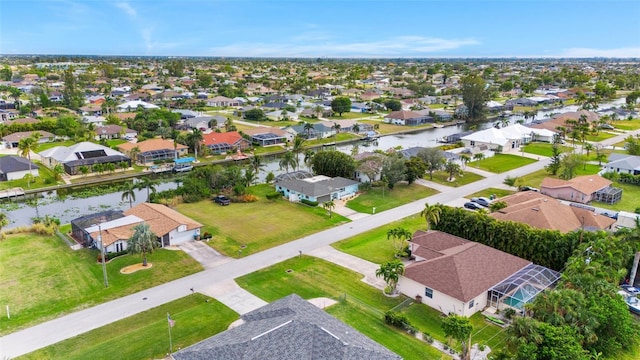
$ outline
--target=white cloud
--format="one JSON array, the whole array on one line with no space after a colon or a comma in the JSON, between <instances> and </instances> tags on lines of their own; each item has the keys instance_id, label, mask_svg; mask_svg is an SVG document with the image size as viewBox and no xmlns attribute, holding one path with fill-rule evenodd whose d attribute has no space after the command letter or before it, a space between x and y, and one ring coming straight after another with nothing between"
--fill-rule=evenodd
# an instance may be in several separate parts
<instances>
[{"instance_id":1,"label":"white cloud","mask_svg":"<svg viewBox=\"0 0 640 360\"><path fill-rule=\"evenodd\" d=\"M135 18L137 16L137 12L129 3L125 2L119 2L115 4L115 6L122 10L128 15L133 18Z\"/></svg>"},{"instance_id":2,"label":"white cloud","mask_svg":"<svg viewBox=\"0 0 640 360\"><path fill-rule=\"evenodd\" d=\"M286 57L311 57L324 56L347 57L405 57L422 56L449 50L454 50L466 46L477 45L481 43L474 39L447 39L416 36L405 36L390 38L385 40L344 43L329 41L328 37L313 32L313 34L304 34L292 38L290 43L240 43L210 48L211 56Z\"/></svg>"}]
</instances>

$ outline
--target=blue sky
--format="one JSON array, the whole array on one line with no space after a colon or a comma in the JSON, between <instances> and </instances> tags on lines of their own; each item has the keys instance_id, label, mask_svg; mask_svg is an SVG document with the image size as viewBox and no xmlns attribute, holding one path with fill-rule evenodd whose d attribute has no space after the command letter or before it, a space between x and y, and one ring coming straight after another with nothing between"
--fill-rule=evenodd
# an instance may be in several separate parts
<instances>
[{"instance_id":1,"label":"blue sky","mask_svg":"<svg viewBox=\"0 0 640 360\"><path fill-rule=\"evenodd\" d=\"M589 57L640 57L640 0L535 0L468 1L456 0L371 1L359 0L325 1L305 0L140 0L118 1L90 0L0 0L0 54L148 55L272 57Z\"/></svg>"}]
</instances>

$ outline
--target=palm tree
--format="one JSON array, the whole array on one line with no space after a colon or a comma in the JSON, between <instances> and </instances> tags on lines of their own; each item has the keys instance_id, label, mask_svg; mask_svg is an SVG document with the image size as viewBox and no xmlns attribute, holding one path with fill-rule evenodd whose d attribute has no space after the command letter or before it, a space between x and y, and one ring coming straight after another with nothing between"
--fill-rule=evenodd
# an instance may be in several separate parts
<instances>
[{"instance_id":1,"label":"palm tree","mask_svg":"<svg viewBox=\"0 0 640 360\"><path fill-rule=\"evenodd\" d=\"M255 155L255 153L254 152L253 156L250 161L250 164L253 169L256 176L259 174L260 170L264 169L265 165L264 166L263 158Z\"/></svg>"},{"instance_id":2,"label":"palm tree","mask_svg":"<svg viewBox=\"0 0 640 360\"><path fill-rule=\"evenodd\" d=\"M31 174L32 169L31 154L32 150L34 153L38 147L38 141L41 135L39 132L34 132L31 136L24 138L20 139L18 146L18 154L23 157L27 157L29 164L29 174ZM26 181L29 188L31 181Z\"/></svg>"},{"instance_id":3,"label":"palm tree","mask_svg":"<svg viewBox=\"0 0 640 360\"><path fill-rule=\"evenodd\" d=\"M190 135L190 139L193 143L194 152L196 163L197 161L198 151L201 143L203 139L203 134L201 130L199 129L194 128L193 130L192 128L192 132Z\"/></svg>"},{"instance_id":4,"label":"palm tree","mask_svg":"<svg viewBox=\"0 0 640 360\"><path fill-rule=\"evenodd\" d=\"M63 168L62 164L57 164L53 167L52 171L53 169L54 176L56 180L61 180L62 176L65 172L64 167Z\"/></svg>"},{"instance_id":5,"label":"palm tree","mask_svg":"<svg viewBox=\"0 0 640 360\"><path fill-rule=\"evenodd\" d=\"M121 168L122 172L126 172L125 171L129 166L129 165L126 161L122 161L118 163L118 166Z\"/></svg>"},{"instance_id":6,"label":"palm tree","mask_svg":"<svg viewBox=\"0 0 640 360\"><path fill-rule=\"evenodd\" d=\"M385 289L385 293L392 294L396 292L396 286L399 280L400 276L404 274L404 265L399 259L393 259L395 260L385 262L381 264L380 268L376 270L376 277L382 277L387 284L387 288Z\"/></svg>"},{"instance_id":7,"label":"palm tree","mask_svg":"<svg viewBox=\"0 0 640 360\"><path fill-rule=\"evenodd\" d=\"M137 189L133 182L127 182L124 184L122 196L121 198L123 201L128 200L130 204L130 208L132 208L132 204L135 199L135 190Z\"/></svg>"},{"instance_id":8,"label":"palm tree","mask_svg":"<svg viewBox=\"0 0 640 360\"><path fill-rule=\"evenodd\" d=\"M131 149L129 153L130 155L131 160L135 163L139 162L138 161L138 158L137 158L141 151L139 147L137 146L135 146L135 147Z\"/></svg>"},{"instance_id":9,"label":"palm tree","mask_svg":"<svg viewBox=\"0 0 640 360\"><path fill-rule=\"evenodd\" d=\"M279 165L280 169L284 169L286 173L287 172L290 166L294 170L297 166L297 159L296 155L291 151L289 151L284 154L283 155L279 162Z\"/></svg>"},{"instance_id":10,"label":"palm tree","mask_svg":"<svg viewBox=\"0 0 640 360\"><path fill-rule=\"evenodd\" d=\"M304 162L307 166L309 170L310 171L311 171L313 160L315 153L313 150L309 149L305 151L304 156Z\"/></svg>"},{"instance_id":11,"label":"palm tree","mask_svg":"<svg viewBox=\"0 0 640 360\"><path fill-rule=\"evenodd\" d=\"M340 132L341 126L340 124L334 122L333 126L331 128L335 130L334 136L334 140L336 138L338 133Z\"/></svg>"},{"instance_id":12,"label":"palm tree","mask_svg":"<svg viewBox=\"0 0 640 360\"><path fill-rule=\"evenodd\" d=\"M135 187L137 189L141 190L146 189L147 191L147 200L145 201L149 202L150 200L150 194L155 194L157 189L156 190L156 185L154 181L147 177L141 177Z\"/></svg>"},{"instance_id":13,"label":"palm tree","mask_svg":"<svg viewBox=\"0 0 640 360\"><path fill-rule=\"evenodd\" d=\"M431 224L435 225L439 222L441 213L441 208L439 204L431 205L425 202L425 208L421 211L421 216L424 217L427 225L427 231L431 229Z\"/></svg>"},{"instance_id":14,"label":"palm tree","mask_svg":"<svg viewBox=\"0 0 640 360\"><path fill-rule=\"evenodd\" d=\"M88 166L84 165L83 165L78 168L78 170L83 174L83 178L84 177L88 174L90 170Z\"/></svg>"},{"instance_id":15,"label":"palm tree","mask_svg":"<svg viewBox=\"0 0 640 360\"><path fill-rule=\"evenodd\" d=\"M320 118L324 110L324 108L320 105L316 105L313 109L313 111L316 115L317 118Z\"/></svg>"},{"instance_id":16,"label":"palm tree","mask_svg":"<svg viewBox=\"0 0 640 360\"><path fill-rule=\"evenodd\" d=\"M473 155L473 160L475 161L479 161L485 158L485 157L484 153L477 153Z\"/></svg>"},{"instance_id":17,"label":"palm tree","mask_svg":"<svg viewBox=\"0 0 640 360\"><path fill-rule=\"evenodd\" d=\"M243 175L241 180L243 185L247 187L251 186L257 179L257 175L253 167L249 166L251 167L246 168Z\"/></svg>"},{"instance_id":18,"label":"palm tree","mask_svg":"<svg viewBox=\"0 0 640 360\"><path fill-rule=\"evenodd\" d=\"M460 175L462 171L460 165L451 160L445 164L445 171L449 173L448 181L453 181L454 177L454 175Z\"/></svg>"},{"instance_id":19,"label":"palm tree","mask_svg":"<svg viewBox=\"0 0 640 360\"><path fill-rule=\"evenodd\" d=\"M360 131L360 125L357 123L355 123L352 128L353 132L356 134L358 134Z\"/></svg>"},{"instance_id":20,"label":"palm tree","mask_svg":"<svg viewBox=\"0 0 640 360\"><path fill-rule=\"evenodd\" d=\"M462 164L463 170L466 169L467 164L471 161L471 157L469 155L465 154L461 154L460 153L459 158Z\"/></svg>"},{"instance_id":21,"label":"palm tree","mask_svg":"<svg viewBox=\"0 0 640 360\"><path fill-rule=\"evenodd\" d=\"M143 266L147 266L147 254L152 253L154 249L160 246L157 235L152 232L149 225L143 222L133 228L134 232L129 240L128 239L127 248L128 252L134 254L138 253L142 254L143 260Z\"/></svg>"},{"instance_id":22,"label":"palm tree","mask_svg":"<svg viewBox=\"0 0 640 360\"><path fill-rule=\"evenodd\" d=\"M332 217L332 212L334 208L335 210L336 205L334 201L332 200L325 202L322 205L323 208L327 211L330 218Z\"/></svg>"},{"instance_id":23,"label":"palm tree","mask_svg":"<svg viewBox=\"0 0 640 360\"><path fill-rule=\"evenodd\" d=\"M304 149L303 146L306 140L300 136L296 135L293 141L292 147L292 151L296 156L296 161L297 169L295 170L299 170L299 164L300 162L299 155L302 151Z\"/></svg>"},{"instance_id":24,"label":"palm tree","mask_svg":"<svg viewBox=\"0 0 640 360\"><path fill-rule=\"evenodd\" d=\"M307 135L307 139L311 138L310 137L310 134L313 129L314 131L314 127L313 124L306 122L305 123L303 128Z\"/></svg>"},{"instance_id":25,"label":"palm tree","mask_svg":"<svg viewBox=\"0 0 640 360\"><path fill-rule=\"evenodd\" d=\"M401 227L395 227L397 228L392 228L387 231L387 239L392 239L395 252L395 255L401 255L406 247L406 242L412 238L412 233L408 229Z\"/></svg>"}]
</instances>

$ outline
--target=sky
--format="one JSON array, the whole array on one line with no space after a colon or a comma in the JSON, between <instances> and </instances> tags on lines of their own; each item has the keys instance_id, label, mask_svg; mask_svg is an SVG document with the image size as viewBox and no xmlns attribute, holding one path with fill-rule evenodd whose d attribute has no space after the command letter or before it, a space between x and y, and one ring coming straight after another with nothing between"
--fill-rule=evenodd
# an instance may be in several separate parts
<instances>
[{"instance_id":1,"label":"sky","mask_svg":"<svg viewBox=\"0 0 640 360\"><path fill-rule=\"evenodd\" d=\"M640 0L502 0L498 1L422 0L379 1L373 0L129 0L0 0L0 54L124 55L143 56L288 57L424 58L505 57L640 57Z\"/></svg>"}]
</instances>

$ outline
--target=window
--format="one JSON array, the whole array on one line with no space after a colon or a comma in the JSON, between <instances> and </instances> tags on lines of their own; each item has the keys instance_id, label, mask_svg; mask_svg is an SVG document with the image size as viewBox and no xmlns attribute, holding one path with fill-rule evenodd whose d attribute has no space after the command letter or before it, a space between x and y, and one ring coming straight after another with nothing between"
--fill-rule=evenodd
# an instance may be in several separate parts
<instances>
[{"instance_id":1,"label":"window","mask_svg":"<svg viewBox=\"0 0 640 360\"><path fill-rule=\"evenodd\" d=\"M429 288L425 288L425 296L429 298L433 298L433 290Z\"/></svg>"},{"instance_id":2,"label":"window","mask_svg":"<svg viewBox=\"0 0 640 360\"><path fill-rule=\"evenodd\" d=\"M474 306L474 300L471 300L469 304L469 309L472 309Z\"/></svg>"}]
</instances>

